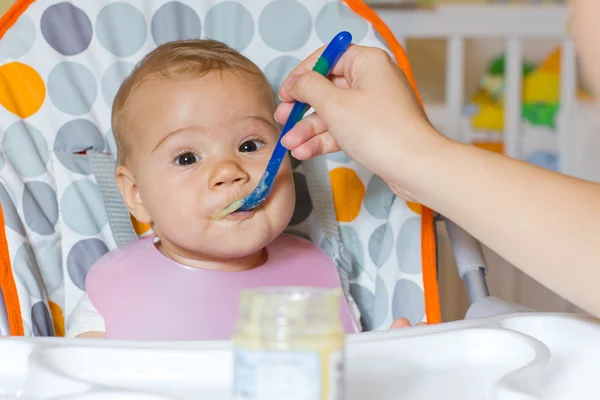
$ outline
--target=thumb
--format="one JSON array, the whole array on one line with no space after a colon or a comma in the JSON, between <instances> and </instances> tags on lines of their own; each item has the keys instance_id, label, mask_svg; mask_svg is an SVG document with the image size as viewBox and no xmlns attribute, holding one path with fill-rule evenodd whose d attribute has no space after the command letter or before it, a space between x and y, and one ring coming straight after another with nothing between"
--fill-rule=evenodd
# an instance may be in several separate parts
<instances>
[{"instance_id":1,"label":"thumb","mask_svg":"<svg viewBox=\"0 0 600 400\"><path fill-rule=\"evenodd\" d=\"M309 71L296 77L288 90L289 95L298 101L308 104L314 108L316 112L320 114L323 118L322 111L324 106L334 98L342 88L336 87L329 79L318 73L313 71Z\"/></svg>"}]
</instances>

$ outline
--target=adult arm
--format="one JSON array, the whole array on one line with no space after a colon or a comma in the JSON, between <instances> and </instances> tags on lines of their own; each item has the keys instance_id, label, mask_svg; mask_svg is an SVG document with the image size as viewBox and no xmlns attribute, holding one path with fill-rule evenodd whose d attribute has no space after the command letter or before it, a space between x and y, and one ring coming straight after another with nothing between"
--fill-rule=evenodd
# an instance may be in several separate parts
<instances>
[{"instance_id":1,"label":"adult arm","mask_svg":"<svg viewBox=\"0 0 600 400\"><path fill-rule=\"evenodd\" d=\"M357 162L382 177L397 195L405 199L418 202L433 209L452 220L511 263L544 285L589 312L600 317L600 296L597 291L600 274L598 256L600 252L600 185L555 173L514 159L449 140L434 129L427 119L405 75L382 50L352 45L334 69L331 81L309 71L322 49L315 52L295 69L281 86L279 94L283 102L276 111L277 121L285 121L295 99L312 105L316 112L299 123L284 137L283 142L297 158L303 159L342 150Z\"/></svg>"}]
</instances>

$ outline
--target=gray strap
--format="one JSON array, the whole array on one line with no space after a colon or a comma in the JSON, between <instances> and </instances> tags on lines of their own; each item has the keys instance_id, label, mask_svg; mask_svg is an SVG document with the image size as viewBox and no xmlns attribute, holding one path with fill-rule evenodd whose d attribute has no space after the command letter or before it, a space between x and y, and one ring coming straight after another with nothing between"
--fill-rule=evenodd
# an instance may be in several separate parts
<instances>
[{"instance_id":1,"label":"gray strap","mask_svg":"<svg viewBox=\"0 0 600 400\"><path fill-rule=\"evenodd\" d=\"M317 222L333 246L333 258L338 268L343 291L353 313L356 322L360 330L360 312L349 290L349 276L352 266L351 259L342 242L340 234L333 201L333 197L326 158L322 155L303 162L302 166L305 174L308 190Z\"/></svg>"},{"instance_id":2,"label":"gray strap","mask_svg":"<svg viewBox=\"0 0 600 400\"><path fill-rule=\"evenodd\" d=\"M308 188L315 215L319 224L328 238L333 239L340 240L339 231L333 201L333 196L329 176L327 161L324 156L319 156L303 162L302 166L305 174Z\"/></svg>"},{"instance_id":3,"label":"gray strap","mask_svg":"<svg viewBox=\"0 0 600 400\"><path fill-rule=\"evenodd\" d=\"M94 150L89 150L87 153L92 169L93 174L99 187L105 206L108 218L108 222L115 241L118 246L124 243L138 239L132 224L130 214L123 200L114 176L116 165L112 156L110 153L104 153Z\"/></svg>"}]
</instances>

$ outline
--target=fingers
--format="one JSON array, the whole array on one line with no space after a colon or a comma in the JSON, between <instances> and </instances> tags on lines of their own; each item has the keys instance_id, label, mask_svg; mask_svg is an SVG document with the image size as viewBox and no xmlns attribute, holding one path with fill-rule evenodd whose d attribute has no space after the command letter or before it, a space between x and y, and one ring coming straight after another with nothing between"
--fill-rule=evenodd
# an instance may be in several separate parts
<instances>
[{"instance_id":1,"label":"fingers","mask_svg":"<svg viewBox=\"0 0 600 400\"><path fill-rule=\"evenodd\" d=\"M327 126L317 113L313 113L296 124L282 139L282 144L288 149L292 151L292 155L299 160L305 160L320 155L340 151L336 142L327 130Z\"/></svg>"},{"instance_id":2,"label":"fingers","mask_svg":"<svg viewBox=\"0 0 600 400\"><path fill-rule=\"evenodd\" d=\"M360 61L361 55L370 51L368 47L361 46L352 44L339 60L331 71L330 76L334 84L344 88L350 87L353 79L352 73L356 65L360 65L355 61ZM301 62L288 76L281 85L278 94L281 99L286 102L290 102L296 100L300 100L291 91L301 76L306 74L311 71L326 46L323 46L314 52Z\"/></svg>"},{"instance_id":3,"label":"fingers","mask_svg":"<svg viewBox=\"0 0 600 400\"><path fill-rule=\"evenodd\" d=\"M408 319L404 318L399 318L395 320L394 320L390 328L393 329L400 329L410 327L412 326Z\"/></svg>"},{"instance_id":4,"label":"fingers","mask_svg":"<svg viewBox=\"0 0 600 400\"><path fill-rule=\"evenodd\" d=\"M288 94L288 90L293 84L297 77L309 71L311 71L315 64L325 48L325 46L323 46L318 49L312 53L293 69L288 76L284 81L280 87L279 92L279 96L282 100L286 102L291 102L295 100Z\"/></svg>"},{"instance_id":5,"label":"fingers","mask_svg":"<svg viewBox=\"0 0 600 400\"><path fill-rule=\"evenodd\" d=\"M330 74L335 85L344 88L351 87L355 87L360 80L377 80L380 78L377 72L383 64L389 64L393 67L394 63L384 50L378 48L361 46L352 44L335 65ZM278 94L281 99L285 102L291 102L298 99L292 89L297 83L301 76L305 75L311 71L319 56L323 53L324 47L321 47L300 63L288 76L281 85Z\"/></svg>"},{"instance_id":6,"label":"fingers","mask_svg":"<svg viewBox=\"0 0 600 400\"><path fill-rule=\"evenodd\" d=\"M282 138L282 144L287 148L291 150L315 136L324 132L327 130L327 126L317 114L313 113L300 121ZM276 119L279 120L276 114Z\"/></svg>"},{"instance_id":7,"label":"fingers","mask_svg":"<svg viewBox=\"0 0 600 400\"><path fill-rule=\"evenodd\" d=\"M318 156L332 153L340 151L340 149L335 140L328 132L326 132L313 137L292 150L292 155L298 160L306 160Z\"/></svg>"},{"instance_id":8,"label":"fingers","mask_svg":"<svg viewBox=\"0 0 600 400\"><path fill-rule=\"evenodd\" d=\"M395 320L394 320L390 328L391 329L400 329L404 328L413 327L412 326L409 320L405 318L399 318ZM415 327L418 326L425 326L428 324L424 322L420 322L415 325Z\"/></svg>"},{"instance_id":9,"label":"fingers","mask_svg":"<svg viewBox=\"0 0 600 400\"><path fill-rule=\"evenodd\" d=\"M294 81L292 86L287 89L287 94L297 101L311 105L317 111L321 110L341 89L337 88L329 79L314 71L309 71L297 77Z\"/></svg>"}]
</instances>

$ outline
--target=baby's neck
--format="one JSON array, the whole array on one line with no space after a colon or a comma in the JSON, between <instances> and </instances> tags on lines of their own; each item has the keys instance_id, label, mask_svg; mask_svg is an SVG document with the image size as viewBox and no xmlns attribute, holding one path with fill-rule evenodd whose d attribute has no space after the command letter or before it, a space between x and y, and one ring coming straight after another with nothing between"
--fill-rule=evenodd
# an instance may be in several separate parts
<instances>
[{"instance_id":1,"label":"baby's neck","mask_svg":"<svg viewBox=\"0 0 600 400\"><path fill-rule=\"evenodd\" d=\"M169 244L159 241L155 245L163 255L182 265L194 268L217 271L228 272L237 272L249 270L262 266L266 262L267 256L266 250L262 249L255 253L243 257L232 259L225 259L209 258L194 254L188 254L180 249L174 248Z\"/></svg>"}]
</instances>

